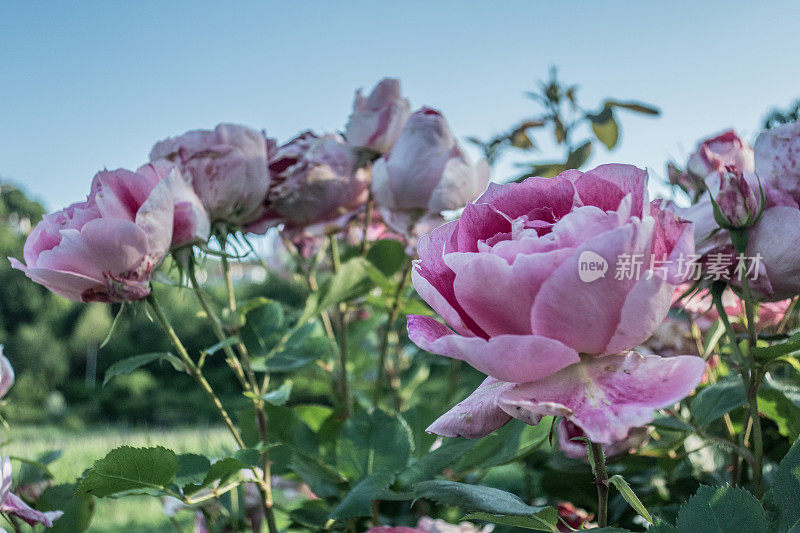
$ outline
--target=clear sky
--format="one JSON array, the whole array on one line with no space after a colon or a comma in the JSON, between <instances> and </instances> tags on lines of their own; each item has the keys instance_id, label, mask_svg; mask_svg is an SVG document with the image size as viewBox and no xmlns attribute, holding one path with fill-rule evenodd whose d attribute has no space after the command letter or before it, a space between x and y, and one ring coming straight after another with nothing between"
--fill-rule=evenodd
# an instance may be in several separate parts
<instances>
[{"instance_id":1,"label":"clear sky","mask_svg":"<svg viewBox=\"0 0 800 533\"><path fill-rule=\"evenodd\" d=\"M52 210L85 197L93 174L103 168L134 168L144 162L153 143L164 137L230 120L263 129L283 142L301 129L336 130L344 125L356 87L370 88L383 76L400 76L413 106L429 105L443 110L457 135L488 137L537 109L523 94L555 64L565 80L579 83L581 101L590 106L607 96L638 99L660 106L664 115L658 119L624 115L621 147L611 155L600 148L592 162L625 161L663 173L666 158L683 159L699 138L733 126L752 141L768 108L787 105L800 95L799 26L800 2L594 1L363 1L203 2L135 1L35 2L6 0L0 3L0 176L17 182ZM501 167L495 180L509 177Z\"/></svg>"}]
</instances>

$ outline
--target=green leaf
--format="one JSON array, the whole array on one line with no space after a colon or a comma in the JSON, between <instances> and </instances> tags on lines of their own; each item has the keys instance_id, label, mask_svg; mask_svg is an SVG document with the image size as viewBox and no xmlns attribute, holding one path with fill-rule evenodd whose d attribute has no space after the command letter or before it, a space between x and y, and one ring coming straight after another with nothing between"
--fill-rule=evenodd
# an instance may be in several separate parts
<instances>
[{"instance_id":1,"label":"green leaf","mask_svg":"<svg viewBox=\"0 0 800 533\"><path fill-rule=\"evenodd\" d=\"M367 260L375 266L384 276L389 277L401 269L407 258L403 244L397 240L391 239L382 239L372 243L366 256Z\"/></svg>"},{"instance_id":2,"label":"green leaf","mask_svg":"<svg viewBox=\"0 0 800 533\"><path fill-rule=\"evenodd\" d=\"M556 509L552 507L548 507L535 514L530 516L508 515L501 515L482 512L471 513L463 517L462 520L479 520L496 524L517 527L539 531L554 532L558 531L557 527L558 521L558 514Z\"/></svg>"},{"instance_id":3,"label":"green leaf","mask_svg":"<svg viewBox=\"0 0 800 533\"><path fill-rule=\"evenodd\" d=\"M751 352L756 359L762 361L770 361L800 351L800 333L799 333L792 336L784 342L779 344L774 344L770 346L763 346L750 348Z\"/></svg>"},{"instance_id":4,"label":"green leaf","mask_svg":"<svg viewBox=\"0 0 800 533\"><path fill-rule=\"evenodd\" d=\"M800 440L796 440L788 452L778 465L771 491L773 500L780 510L780 531L787 531L800 527Z\"/></svg>"},{"instance_id":5,"label":"green leaf","mask_svg":"<svg viewBox=\"0 0 800 533\"><path fill-rule=\"evenodd\" d=\"M278 406L285 405L289 399L293 384L292 380L285 380L278 388L263 395L259 395L251 392L246 392L245 396L256 399L259 398L273 405Z\"/></svg>"},{"instance_id":6,"label":"green leaf","mask_svg":"<svg viewBox=\"0 0 800 533\"><path fill-rule=\"evenodd\" d=\"M117 376L128 374L137 369L154 361L164 360L168 362L178 371L185 371L184 363L176 356L167 352L153 352L130 357L117 362L110 366L106 371L103 383L104 386L112 379Z\"/></svg>"},{"instance_id":7,"label":"green leaf","mask_svg":"<svg viewBox=\"0 0 800 533\"><path fill-rule=\"evenodd\" d=\"M77 492L102 497L123 493L160 494L169 487L179 469L179 464L174 452L163 447L139 448L123 446L110 451L104 458L97 461L85 474L78 487Z\"/></svg>"},{"instance_id":8,"label":"green leaf","mask_svg":"<svg viewBox=\"0 0 800 533\"><path fill-rule=\"evenodd\" d=\"M237 341L237 337L228 337L217 343L203 350L203 355L210 356L227 347L234 345Z\"/></svg>"},{"instance_id":9,"label":"green leaf","mask_svg":"<svg viewBox=\"0 0 800 533\"><path fill-rule=\"evenodd\" d=\"M644 114L657 116L660 114L660 110L656 107L641 103L632 101L625 102L613 100L609 100L605 102L605 106L612 108L615 107L622 108Z\"/></svg>"},{"instance_id":10,"label":"green leaf","mask_svg":"<svg viewBox=\"0 0 800 533\"><path fill-rule=\"evenodd\" d=\"M433 451L426 454L405 470L398 477L398 481L404 486L411 485L420 481L428 480L440 474L445 468L449 466L477 444L477 440L461 438L454 439L446 439L440 447Z\"/></svg>"},{"instance_id":11,"label":"green leaf","mask_svg":"<svg viewBox=\"0 0 800 533\"><path fill-rule=\"evenodd\" d=\"M374 286L367 271L370 265L366 258L356 257L342 263L340 270L320 289L318 309L326 309L333 305L365 295Z\"/></svg>"},{"instance_id":12,"label":"green leaf","mask_svg":"<svg viewBox=\"0 0 800 533\"><path fill-rule=\"evenodd\" d=\"M314 531L320 531L326 529L325 526L329 519L331 512L328 503L321 499L315 500L305 500L301 505L290 512L290 517L293 521Z\"/></svg>"},{"instance_id":13,"label":"green leaf","mask_svg":"<svg viewBox=\"0 0 800 533\"><path fill-rule=\"evenodd\" d=\"M207 473L211 466L210 460L206 456L190 453L177 455L179 468L175 476L173 483L181 488L191 484L200 484L204 480Z\"/></svg>"},{"instance_id":14,"label":"green leaf","mask_svg":"<svg viewBox=\"0 0 800 533\"><path fill-rule=\"evenodd\" d=\"M318 461L295 452L293 456L288 468L307 484L314 494L321 498L330 498L338 495L340 490L340 486L344 481L331 469Z\"/></svg>"},{"instance_id":15,"label":"green leaf","mask_svg":"<svg viewBox=\"0 0 800 533\"><path fill-rule=\"evenodd\" d=\"M592 151L592 141L588 141L573 150L569 155L564 167L566 169L578 169L586 163L591 155Z\"/></svg>"},{"instance_id":16,"label":"green leaf","mask_svg":"<svg viewBox=\"0 0 800 533\"><path fill-rule=\"evenodd\" d=\"M619 138L619 127L617 122L613 116L610 119L604 122L596 122L592 121L592 129L596 137L605 145L608 150L612 150L617 145Z\"/></svg>"},{"instance_id":17,"label":"green leaf","mask_svg":"<svg viewBox=\"0 0 800 533\"><path fill-rule=\"evenodd\" d=\"M371 515L372 502L378 493L388 488L391 484L394 478L394 474L386 471L377 471L362 480L352 489L341 503L333 512L331 517L335 519L345 519Z\"/></svg>"},{"instance_id":18,"label":"green leaf","mask_svg":"<svg viewBox=\"0 0 800 533\"><path fill-rule=\"evenodd\" d=\"M743 383L739 379L729 378L702 389L691 401L690 410L695 421L700 426L705 426L729 412L747 403L747 398Z\"/></svg>"},{"instance_id":19,"label":"green leaf","mask_svg":"<svg viewBox=\"0 0 800 533\"><path fill-rule=\"evenodd\" d=\"M621 475L613 475L608 481L617 488L625 500L639 515L651 524L653 523L653 519L645 507L636 495L627 482Z\"/></svg>"},{"instance_id":20,"label":"green leaf","mask_svg":"<svg viewBox=\"0 0 800 533\"><path fill-rule=\"evenodd\" d=\"M336 449L337 462L340 470L349 480L360 479L377 472L390 472L394 474L406 468L413 449L413 442L410 428L400 416L392 416L380 410L375 410L370 413L362 412L350 418L343 424Z\"/></svg>"},{"instance_id":21,"label":"green leaf","mask_svg":"<svg viewBox=\"0 0 800 533\"><path fill-rule=\"evenodd\" d=\"M95 503L93 498L87 494L75 494L75 484L61 484L47 487L36 501L36 508L43 512L60 510L64 513L59 519L53 522L53 527L46 530L50 533L76 533L86 531L91 523Z\"/></svg>"},{"instance_id":22,"label":"green leaf","mask_svg":"<svg viewBox=\"0 0 800 533\"><path fill-rule=\"evenodd\" d=\"M762 386L758 393L759 406L758 409L765 417L776 423L780 434L791 439L793 441L800 437L800 408L791 401L783 391L777 388Z\"/></svg>"},{"instance_id":23,"label":"green leaf","mask_svg":"<svg viewBox=\"0 0 800 533\"><path fill-rule=\"evenodd\" d=\"M695 429L689 424L676 417L667 415L662 413L657 413L652 423L650 423L658 429L664 429L668 430L689 432Z\"/></svg>"},{"instance_id":24,"label":"green leaf","mask_svg":"<svg viewBox=\"0 0 800 533\"><path fill-rule=\"evenodd\" d=\"M414 486L414 495L416 499L423 498L445 505L457 506L468 511L479 511L501 515L529 516L534 515L546 509L546 507L538 507L525 504L520 498L513 494L496 488L468 484L445 480L432 480L418 483Z\"/></svg>"},{"instance_id":25,"label":"green leaf","mask_svg":"<svg viewBox=\"0 0 800 533\"><path fill-rule=\"evenodd\" d=\"M681 509L678 516L677 526L680 533L727 533L737 531L752 533L767 533L768 529L767 520L764 510L758 500L748 491L740 487L711 487L701 485L697 492Z\"/></svg>"}]
</instances>

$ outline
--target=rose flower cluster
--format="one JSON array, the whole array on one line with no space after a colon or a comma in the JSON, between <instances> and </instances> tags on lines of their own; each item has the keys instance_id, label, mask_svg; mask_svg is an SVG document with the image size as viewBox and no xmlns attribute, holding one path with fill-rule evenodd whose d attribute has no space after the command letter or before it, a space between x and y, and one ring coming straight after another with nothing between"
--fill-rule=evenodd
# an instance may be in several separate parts
<instances>
[{"instance_id":1,"label":"rose flower cluster","mask_svg":"<svg viewBox=\"0 0 800 533\"><path fill-rule=\"evenodd\" d=\"M271 227L281 225L288 234L321 224L343 224L364 210L370 195L386 223L402 235L412 237L418 222L439 217L442 211L458 209L484 191L489 178L488 166L483 160L475 166L459 147L442 113L426 106L412 114L409 101L402 96L398 79L383 79L366 98L359 91L343 135L305 132L281 146L263 133L240 125L220 124L213 130L196 130L155 143L147 163L135 171L122 169L101 171L94 177L87 199L45 216L28 237L21 260L10 258L13 266L59 295L75 301L119 302L141 299L149 294L152 273L172 250L207 242L212 235L224 236L237 231L262 235Z\"/></svg>"}]
</instances>

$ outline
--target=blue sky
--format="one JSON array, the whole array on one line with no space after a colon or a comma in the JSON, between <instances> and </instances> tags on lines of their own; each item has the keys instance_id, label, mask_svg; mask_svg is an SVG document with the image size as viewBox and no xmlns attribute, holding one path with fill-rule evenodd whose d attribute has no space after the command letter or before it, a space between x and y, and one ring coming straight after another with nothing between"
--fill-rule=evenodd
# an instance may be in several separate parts
<instances>
[{"instance_id":1,"label":"blue sky","mask_svg":"<svg viewBox=\"0 0 800 533\"><path fill-rule=\"evenodd\" d=\"M488 137L537 109L523 94L555 64L564 80L579 83L581 101L590 106L607 96L638 99L658 105L664 114L658 119L624 115L621 148L610 154L600 148L592 162L625 161L663 173L665 159L683 159L699 138L733 126L752 141L768 108L787 105L800 95L797 26L800 3L791 1L665 2L410 1L174 2L33 2L8 0L0 4L0 176L18 183L52 210L85 197L93 174L102 168L135 167L145 161L152 143L164 137L230 120L263 129L283 142L301 129L338 130L345 123L356 86L372 87L381 76L400 76L413 106L429 105L443 110L457 135ZM494 179L506 179L508 169L501 167Z\"/></svg>"}]
</instances>

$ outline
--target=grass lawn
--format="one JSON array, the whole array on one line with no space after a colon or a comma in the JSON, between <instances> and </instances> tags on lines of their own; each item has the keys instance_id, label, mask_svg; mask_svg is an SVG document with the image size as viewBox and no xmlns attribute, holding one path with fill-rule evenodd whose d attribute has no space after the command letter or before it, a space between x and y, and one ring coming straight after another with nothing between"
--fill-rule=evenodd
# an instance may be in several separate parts
<instances>
[{"instance_id":1,"label":"grass lawn","mask_svg":"<svg viewBox=\"0 0 800 533\"><path fill-rule=\"evenodd\" d=\"M6 435L13 440L2 448L2 453L36 460L42 454L55 450L62 450L63 455L50 466L56 484L75 482L76 478L97 459L101 458L110 450L120 445L143 446L162 445L173 450L177 453L192 452L205 454L211 457L223 456L235 446L232 439L225 429L220 427L164 429L133 428L122 426L112 426L89 428L79 431L67 431L53 426L12 426ZM116 500L109 498L97 499L94 516L89 531L97 533L126 532L175 532L176 528L167 519L163 513L160 500L154 497L138 496ZM179 517L186 531L190 531L191 513L180 513ZM14 473L18 472L19 463L14 461Z\"/></svg>"}]
</instances>

